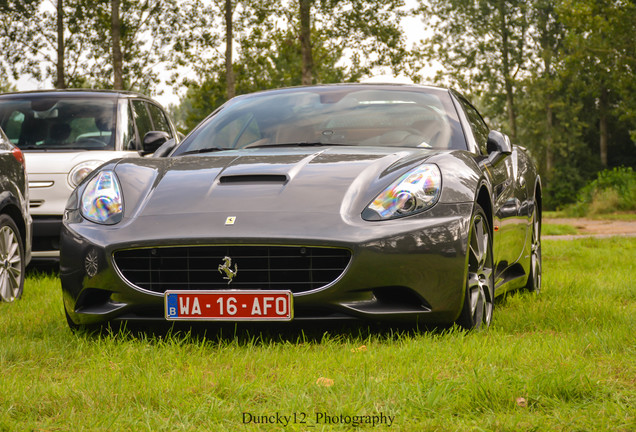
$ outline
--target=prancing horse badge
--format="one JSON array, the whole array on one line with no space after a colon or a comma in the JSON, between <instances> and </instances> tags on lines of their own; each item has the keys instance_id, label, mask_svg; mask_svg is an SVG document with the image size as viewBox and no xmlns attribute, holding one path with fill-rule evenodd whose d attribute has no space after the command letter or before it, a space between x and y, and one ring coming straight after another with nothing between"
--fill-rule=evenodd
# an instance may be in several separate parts
<instances>
[{"instance_id":1,"label":"prancing horse badge","mask_svg":"<svg viewBox=\"0 0 636 432\"><path fill-rule=\"evenodd\" d=\"M234 265L234 269L231 268L232 264L232 259L227 256L223 258L223 264L218 265L218 272L226 275L222 278L228 281L228 286L232 282L233 278L238 274L238 268L236 262Z\"/></svg>"}]
</instances>

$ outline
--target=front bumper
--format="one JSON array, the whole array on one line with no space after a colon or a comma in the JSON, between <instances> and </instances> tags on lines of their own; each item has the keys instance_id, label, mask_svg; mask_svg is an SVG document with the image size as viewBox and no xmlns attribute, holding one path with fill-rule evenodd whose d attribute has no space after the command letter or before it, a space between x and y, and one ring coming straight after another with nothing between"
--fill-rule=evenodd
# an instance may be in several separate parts
<instances>
[{"instance_id":1,"label":"front bumper","mask_svg":"<svg viewBox=\"0 0 636 432\"><path fill-rule=\"evenodd\" d=\"M228 226L221 222L227 219L227 213L212 213L204 215L183 215L175 224L175 217L158 215L124 221L114 226L101 226L86 221L75 211L66 215L61 237L60 273L65 309L75 324L89 324L121 319L132 320L164 319L164 294L141 289L127 281L114 263L113 254L120 249L189 245L261 245L347 248L351 253L350 262L342 274L334 281L320 288L294 294L294 319L327 319L343 317L373 320L410 321L449 323L455 320L461 311L465 287L466 249L472 203L456 204L439 204L425 213L412 217L390 221L372 222L349 220L338 215L286 214L234 214L237 224Z\"/></svg>"},{"instance_id":2,"label":"front bumper","mask_svg":"<svg viewBox=\"0 0 636 432\"><path fill-rule=\"evenodd\" d=\"M53 258L57 259L59 256L59 244L60 234L62 227L62 216L52 216L32 215L33 223L33 257L42 259Z\"/></svg>"}]
</instances>

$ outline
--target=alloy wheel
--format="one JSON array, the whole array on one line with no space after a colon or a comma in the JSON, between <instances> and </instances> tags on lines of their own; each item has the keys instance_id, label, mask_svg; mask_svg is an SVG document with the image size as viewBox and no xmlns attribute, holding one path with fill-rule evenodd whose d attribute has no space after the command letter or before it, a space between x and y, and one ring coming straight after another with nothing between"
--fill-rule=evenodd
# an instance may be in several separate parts
<instances>
[{"instance_id":1,"label":"alloy wheel","mask_svg":"<svg viewBox=\"0 0 636 432\"><path fill-rule=\"evenodd\" d=\"M16 230L11 223L7 223L8 218L4 217L0 220L0 252L0 299L6 302L10 302L20 297L22 291L24 271L23 254L22 246Z\"/></svg>"},{"instance_id":2,"label":"alloy wheel","mask_svg":"<svg viewBox=\"0 0 636 432\"><path fill-rule=\"evenodd\" d=\"M539 292L541 288L542 267L541 244L541 221L536 210L533 215L532 230L531 258L530 265L530 273L526 287L528 290L532 291Z\"/></svg>"},{"instance_id":3,"label":"alloy wheel","mask_svg":"<svg viewBox=\"0 0 636 432\"><path fill-rule=\"evenodd\" d=\"M494 304L493 262L491 236L487 221L482 210L479 206L472 219L468 249L468 255L466 291L466 296L459 324L468 329L488 327L492 320Z\"/></svg>"}]
</instances>

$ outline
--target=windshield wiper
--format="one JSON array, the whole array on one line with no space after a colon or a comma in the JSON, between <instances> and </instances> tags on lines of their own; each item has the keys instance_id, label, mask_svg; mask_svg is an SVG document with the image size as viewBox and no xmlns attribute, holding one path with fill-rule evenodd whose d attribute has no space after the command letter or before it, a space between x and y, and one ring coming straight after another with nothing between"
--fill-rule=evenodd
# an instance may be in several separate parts
<instances>
[{"instance_id":1,"label":"windshield wiper","mask_svg":"<svg viewBox=\"0 0 636 432\"><path fill-rule=\"evenodd\" d=\"M348 146L349 144L332 143L314 142L298 142L294 143L281 143L267 144L263 144L252 146L248 145L243 148L255 148L276 147L293 147L298 146L302 147L321 146Z\"/></svg>"},{"instance_id":2,"label":"windshield wiper","mask_svg":"<svg viewBox=\"0 0 636 432\"><path fill-rule=\"evenodd\" d=\"M183 152L178 155L184 155L197 154L214 152L232 150L237 150L233 148L213 147L208 147L210 148L205 148L187 151Z\"/></svg>"}]
</instances>

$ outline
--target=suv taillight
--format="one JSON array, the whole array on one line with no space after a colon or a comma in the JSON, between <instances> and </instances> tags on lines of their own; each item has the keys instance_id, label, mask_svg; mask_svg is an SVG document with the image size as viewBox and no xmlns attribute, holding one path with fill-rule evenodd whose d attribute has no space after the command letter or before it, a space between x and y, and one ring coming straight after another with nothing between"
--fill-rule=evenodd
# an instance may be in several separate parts
<instances>
[{"instance_id":1,"label":"suv taillight","mask_svg":"<svg viewBox=\"0 0 636 432\"><path fill-rule=\"evenodd\" d=\"M24 168L25 166L25 161L24 156L20 149L16 147L16 148L13 149L12 153L16 160L21 163Z\"/></svg>"}]
</instances>

